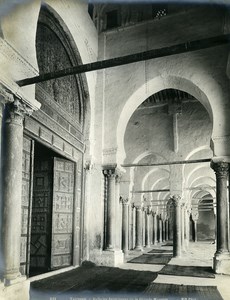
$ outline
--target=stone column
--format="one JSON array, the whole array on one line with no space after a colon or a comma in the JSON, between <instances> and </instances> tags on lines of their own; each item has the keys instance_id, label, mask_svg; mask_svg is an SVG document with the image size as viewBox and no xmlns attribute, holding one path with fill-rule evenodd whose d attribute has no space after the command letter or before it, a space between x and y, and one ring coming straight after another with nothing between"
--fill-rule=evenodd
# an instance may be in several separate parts
<instances>
[{"instance_id":1,"label":"stone column","mask_svg":"<svg viewBox=\"0 0 230 300\"><path fill-rule=\"evenodd\" d=\"M146 245L146 207L143 207L142 210L142 227L143 231L142 236L142 244L144 248Z\"/></svg>"},{"instance_id":2,"label":"stone column","mask_svg":"<svg viewBox=\"0 0 230 300\"><path fill-rule=\"evenodd\" d=\"M158 218L158 242L161 243L162 243L162 224L161 213Z\"/></svg>"},{"instance_id":3,"label":"stone column","mask_svg":"<svg viewBox=\"0 0 230 300\"><path fill-rule=\"evenodd\" d=\"M140 206L136 206L136 244L135 249L138 250L142 250L142 241L143 243L142 234L142 229L143 231L142 224L142 207Z\"/></svg>"},{"instance_id":4,"label":"stone column","mask_svg":"<svg viewBox=\"0 0 230 300\"><path fill-rule=\"evenodd\" d=\"M178 257L181 256L181 203L180 205L181 197L178 195L173 195L171 199L172 199L174 207L174 214L173 233L173 255L174 257Z\"/></svg>"},{"instance_id":5,"label":"stone column","mask_svg":"<svg viewBox=\"0 0 230 300\"><path fill-rule=\"evenodd\" d=\"M165 224L165 219L162 219L162 242L165 242L165 235L166 231Z\"/></svg>"},{"instance_id":6,"label":"stone column","mask_svg":"<svg viewBox=\"0 0 230 300\"><path fill-rule=\"evenodd\" d=\"M116 176L115 169L105 169L107 170L103 170L104 175L107 176L108 183L107 204L107 216L106 245L106 250L114 250L115 248L115 242L116 232L115 228L116 228L115 220L115 216L116 210L115 212L116 207L115 202L116 199L115 194L116 189L115 188L115 184Z\"/></svg>"},{"instance_id":7,"label":"stone column","mask_svg":"<svg viewBox=\"0 0 230 300\"><path fill-rule=\"evenodd\" d=\"M184 202L181 206L181 242L182 250L185 251L185 224L184 220L185 216L185 205Z\"/></svg>"},{"instance_id":8,"label":"stone column","mask_svg":"<svg viewBox=\"0 0 230 300\"><path fill-rule=\"evenodd\" d=\"M188 249L190 237L190 211L187 207L185 210L185 248Z\"/></svg>"},{"instance_id":9,"label":"stone column","mask_svg":"<svg viewBox=\"0 0 230 300\"><path fill-rule=\"evenodd\" d=\"M150 219L150 245L153 245L153 217L152 210L151 208Z\"/></svg>"},{"instance_id":10,"label":"stone column","mask_svg":"<svg viewBox=\"0 0 230 300\"><path fill-rule=\"evenodd\" d=\"M156 245L157 243L157 231L158 233L157 224L157 217L156 212L153 212L153 245Z\"/></svg>"},{"instance_id":11,"label":"stone column","mask_svg":"<svg viewBox=\"0 0 230 300\"><path fill-rule=\"evenodd\" d=\"M122 210L122 250L123 250L125 254L127 254L129 249L128 244L129 246L129 220L129 212L128 210L129 206L128 199L123 199L121 198L122 205L123 209Z\"/></svg>"},{"instance_id":12,"label":"stone column","mask_svg":"<svg viewBox=\"0 0 230 300\"><path fill-rule=\"evenodd\" d=\"M150 225L152 214L151 210L148 207L147 211L146 220L146 247L148 247L149 248L151 243L151 239L150 234L151 234Z\"/></svg>"},{"instance_id":13,"label":"stone column","mask_svg":"<svg viewBox=\"0 0 230 300\"><path fill-rule=\"evenodd\" d=\"M122 249L122 222L123 206L121 201L120 200L120 183L122 175L120 171L119 173L117 169L116 171L115 184L115 232L115 249L119 251ZM128 217L127 220L129 219Z\"/></svg>"},{"instance_id":14,"label":"stone column","mask_svg":"<svg viewBox=\"0 0 230 300\"><path fill-rule=\"evenodd\" d=\"M196 211L192 213L193 227L194 232L193 233L193 238L194 242L197 242L197 223L199 215L198 211Z\"/></svg>"},{"instance_id":15,"label":"stone column","mask_svg":"<svg viewBox=\"0 0 230 300\"><path fill-rule=\"evenodd\" d=\"M136 246L136 208L133 203L133 212L132 210L133 216L133 228L132 233L133 231L132 240L132 248L133 250Z\"/></svg>"},{"instance_id":16,"label":"stone column","mask_svg":"<svg viewBox=\"0 0 230 300\"><path fill-rule=\"evenodd\" d=\"M128 208L129 212L129 243L128 248L129 250L133 249L133 204L130 204Z\"/></svg>"},{"instance_id":17,"label":"stone column","mask_svg":"<svg viewBox=\"0 0 230 300\"><path fill-rule=\"evenodd\" d=\"M229 169L228 163L222 162L215 162L211 161L211 166L214 170L216 175L216 195L217 211L216 209L217 217L217 235L216 252L214 258L214 269L216 273L230 274L230 265L229 242L229 234L228 230L229 226L228 205L227 192L227 181Z\"/></svg>"},{"instance_id":18,"label":"stone column","mask_svg":"<svg viewBox=\"0 0 230 300\"><path fill-rule=\"evenodd\" d=\"M7 284L13 283L21 275L19 270L20 266L20 253L21 231L21 198L22 176L22 162L23 140L23 122L25 114L31 114L32 110L23 103L17 99L14 102L6 105L6 119L4 131L4 142L3 144L4 148L3 152L4 156L3 167L3 171L4 175L3 180L3 197L4 201L3 218L2 238L4 262L4 277Z\"/></svg>"},{"instance_id":19,"label":"stone column","mask_svg":"<svg viewBox=\"0 0 230 300\"><path fill-rule=\"evenodd\" d=\"M169 233L168 228L169 230L168 218L166 218L165 223L165 241L168 241L169 237Z\"/></svg>"}]
</instances>

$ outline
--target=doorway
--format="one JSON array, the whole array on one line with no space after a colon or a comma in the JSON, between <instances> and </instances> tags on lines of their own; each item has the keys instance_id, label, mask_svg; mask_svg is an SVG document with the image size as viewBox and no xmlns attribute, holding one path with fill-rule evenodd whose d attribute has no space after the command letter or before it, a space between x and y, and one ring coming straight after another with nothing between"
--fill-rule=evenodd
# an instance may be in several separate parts
<instances>
[{"instance_id":1,"label":"doorway","mask_svg":"<svg viewBox=\"0 0 230 300\"><path fill-rule=\"evenodd\" d=\"M24 204L28 201L27 210L23 206L23 225L21 251L25 255L21 255L21 272L26 275L32 276L73 265L73 238L74 236L73 229L75 202L75 163L65 158L48 148L39 143L24 137L25 144L31 143L30 162L27 155L27 165L29 170L26 183L30 182L27 189L23 188L29 193L24 193ZM81 245L76 245L79 249ZM27 225L27 230L24 229Z\"/></svg>"}]
</instances>

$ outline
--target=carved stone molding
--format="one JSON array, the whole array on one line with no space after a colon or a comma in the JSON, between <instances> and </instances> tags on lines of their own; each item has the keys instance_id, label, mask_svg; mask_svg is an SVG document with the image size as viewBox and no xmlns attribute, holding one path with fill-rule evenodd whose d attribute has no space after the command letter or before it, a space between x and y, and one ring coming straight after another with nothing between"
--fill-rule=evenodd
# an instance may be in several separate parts
<instances>
[{"instance_id":1,"label":"carved stone molding","mask_svg":"<svg viewBox=\"0 0 230 300\"><path fill-rule=\"evenodd\" d=\"M228 176L229 168L229 164L226 162L216 162L216 163L212 161L211 163L211 167L214 171L217 177L219 178L223 178Z\"/></svg>"}]
</instances>

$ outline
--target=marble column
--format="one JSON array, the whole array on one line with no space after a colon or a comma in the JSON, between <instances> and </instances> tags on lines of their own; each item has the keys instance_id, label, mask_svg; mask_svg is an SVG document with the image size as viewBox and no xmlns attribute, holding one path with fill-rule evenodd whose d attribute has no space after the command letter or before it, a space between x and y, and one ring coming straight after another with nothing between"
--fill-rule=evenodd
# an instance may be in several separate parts
<instances>
[{"instance_id":1,"label":"marble column","mask_svg":"<svg viewBox=\"0 0 230 300\"><path fill-rule=\"evenodd\" d=\"M129 211L129 243L128 248L129 250L133 249L133 204L130 204L128 209Z\"/></svg>"},{"instance_id":2,"label":"marble column","mask_svg":"<svg viewBox=\"0 0 230 300\"><path fill-rule=\"evenodd\" d=\"M185 248L188 249L190 237L190 211L187 207L185 210Z\"/></svg>"},{"instance_id":3,"label":"marble column","mask_svg":"<svg viewBox=\"0 0 230 300\"><path fill-rule=\"evenodd\" d=\"M173 232L173 256L176 257L180 257L181 255L181 205L180 200L181 202L181 197L178 195L173 195L172 198L171 197L174 207L174 213Z\"/></svg>"},{"instance_id":4,"label":"marble column","mask_svg":"<svg viewBox=\"0 0 230 300\"><path fill-rule=\"evenodd\" d=\"M162 222L161 213L158 218L158 242L161 243L162 243Z\"/></svg>"},{"instance_id":5,"label":"marble column","mask_svg":"<svg viewBox=\"0 0 230 300\"><path fill-rule=\"evenodd\" d=\"M151 209L150 220L150 245L153 245L153 216L152 211Z\"/></svg>"},{"instance_id":6,"label":"marble column","mask_svg":"<svg viewBox=\"0 0 230 300\"><path fill-rule=\"evenodd\" d=\"M135 249L138 250L142 250L142 242L143 244L142 233L143 233L142 230L143 230L142 225L142 207L140 206L136 206L136 244Z\"/></svg>"},{"instance_id":7,"label":"marble column","mask_svg":"<svg viewBox=\"0 0 230 300\"><path fill-rule=\"evenodd\" d=\"M230 274L230 264L229 243L229 231L228 233L229 225L228 205L227 192L227 181L228 177L229 167L228 163L224 162L215 162L211 161L211 166L214 170L216 175L216 199L217 229L217 233L216 252L214 258L214 269L216 273Z\"/></svg>"},{"instance_id":8,"label":"marble column","mask_svg":"<svg viewBox=\"0 0 230 300\"><path fill-rule=\"evenodd\" d=\"M162 219L162 242L165 242L165 235L166 231L165 224L165 219Z\"/></svg>"},{"instance_id":9,"label":"marble column","mask_svg":"<svg viewBox=\"0 0 230 300\"><path fill-rule=\"evenodd\" d=\"M166 218L165 223L165 240L168 241L169 239L169 227L168 218Z\"/></svg>"},{"instance_id":10,"label":"marble column","mask_svg":"<svg viewBox=\"0 0 230 300\"><path fill-rule=\"evenodd\" d=\"M157 243L157 234L158 230L157 225L157 217L156 212L153 212L152 216L153 214L153 245L156 245Z\"/></svg>"},{"instance_id":11,"label":"marble column","mask_svg":"<svg viewBox=\"0 0 230 300\"><path fill-rule=\"evenodd\" d=\"M136 208L134 204L133 205L133 212L132 210L133 218L133 228L132 233L133 231L132 240L132 248L133 250L136 246Z\"/></svg>"},{"instance_id":12,"label":"marble column","mask_svg":"<svg viewBox=\"0 0 230 300\"><path fill-rule=\"evenodd\" d=\"M106 239L106 250L114 250L115 248L115 242L116 234L115 225L116 227L115 221L116 207L115 203L116 199L115 194L116 189L115 187L116 181L116 176L115 169L107 169L102 171L107 178L108 182L107 203L107 218Z\"/></svg>"},{"instance_id":13,"label":"marble column","mask_svg":"<svg viewBox=\"0 0 230 300\"><path fill-rule=\"evenodd\" d=\"M184 202L181 206L181 242L182 250L185 251L185 224L184 220L185 216L185 205Z\"/></svg>"},{"instance_id":14,"label":"marble column","mask_svg":"<svg viewBox=\"0 0 230 300\"><path fill-rule=\"evenodd\" d=\"M142 207L142 230L143 228L142 237L142 246L145 247L146 245L146 207Z\"/></svg>"},{"instance_id":15,"label":"marble column","mask_svg":"<svg viewBox=\"0 0 230 300\"><path fill-rule=\"evenodd\" d=\"M197 242L197 227L198 215L199 217L198 212L196 212L192 214L193 226L193 241L196 242Z\"/></svg>"},{"instance_id":16,"label":"marble column","mask_svg":"<svg viewBox=\"0 0 230 300\"><path fill-rule=\"evenodd\" d=\"M6 105L6 118L4 131L3 156L4 154L3 169L3 196L4 202L2 235L3 241L4 271L4 277L7 285L9 284L21 276L19 269L20 267L20 254L21 232L21 198L22 176L22 162L23 140L23 122L25 114L31 114L32 110L23 103L17 99L14 102Z\"/></svg>"},{"instance_id":17,"label":"marble column","mask_svg":"<svg viewBox=\"0 0 230 300\"><path fill-rule=\"evenodd\" d=\"M127 254L129 249L129 209L128 211L129 206L128 199L125 199L121 198L122 206L123 210L122 208L122 250L123 250L125 254Z\"/></svg>"},{"instance_id":18,"label":"marble column","mask_svg":"<svg viewBox=\"0 0 230 300\"><path fill-rule=\"evenodd\" d=\"M152 214L152 213L148 208L146 218L147 218L146 221L146 247L148 247L149 249L151 242L151 230L150 225Z\"/></svg>"},{"instance_id":19,"label":"marble column","mask_svg":"<svg viewBox=\"0 0 230 300\"><path fill-rule=\"evenodd\" d=\"M120 200L120 183L122 175L121 173L116 170L115 185L115 232L115 249L119 251L122 249L122 222L123 206L121 201ZM128 221L128 218L127 219Z\"/></svg>"}]
</instances>

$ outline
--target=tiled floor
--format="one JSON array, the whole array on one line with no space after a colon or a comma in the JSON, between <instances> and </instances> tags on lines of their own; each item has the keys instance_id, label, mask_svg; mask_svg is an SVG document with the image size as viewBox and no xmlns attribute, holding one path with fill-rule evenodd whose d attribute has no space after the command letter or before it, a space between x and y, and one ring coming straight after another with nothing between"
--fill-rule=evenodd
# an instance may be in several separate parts
<instances>
[{"instance_id":1,"label":"tiled floor","mask_svg":"<svg viewBox=\"0 0 230 300\"><path fill-rule=\"evenodd\" d=\"M179 276L175 274L167 275L158 273L165 265L156 263L159 259L159 255L166 256L172 254L172 246L166 246L162 244L144 250L143 252L137 251L131 251L126 258L126 262L117 268L103 267L96 267L89 264L62 274L31 283L31 300L47 299L52 300L66 299L77 300L88 297L94 300L103 298L108 299L112 297L119 298L126 298L130 297L134 300L146 297L149 299L177 299L196 300L200 299L215 300L220 299L218 290L224 300L230 300L230 276L215 275L215 278L195 277L199 274L190 274L194 276ZM204 271L209 270L212 265L212 260L215 250L215 246L209 242L200 242L196 243L190 243L189 248L180 258L172 258L168 264L181 266L180 269L189 269L182 266L204 266ZM134 258L143 255L142 259L138 259L139 263L128 262ZM218 291L214 287L217 286Z\"/></svg>"}]
</instances>

